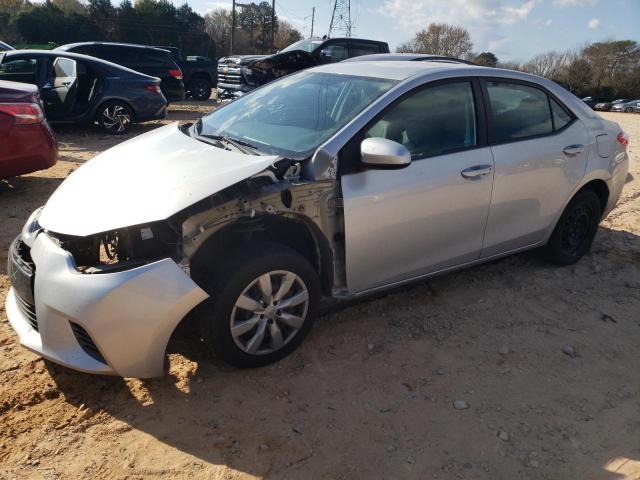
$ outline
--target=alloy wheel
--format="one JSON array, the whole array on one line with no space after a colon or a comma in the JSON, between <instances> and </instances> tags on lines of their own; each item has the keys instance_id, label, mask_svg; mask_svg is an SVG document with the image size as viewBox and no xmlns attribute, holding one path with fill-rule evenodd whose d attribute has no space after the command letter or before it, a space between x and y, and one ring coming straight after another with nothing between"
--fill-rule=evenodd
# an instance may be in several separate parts
<instances>
[{"instance_id":1,"label":"alloy wheel","mask_svg":"<svg viewBox=\"0 0 640 480\"><path fill-rule=\"evenodd\" d=\"M126 107L119 105L108 105L102 112L102 125L108 130L115 133L122 133L128 128L131 123L131 115Z\"/></svg>"},{"instance_id":2,"label":"alloy wheel","mask_svg":"<svg viewBox=\"0 0 640 480\"><path fill-rule=\"evenodd\" d=\"M302 279L297 275L291 272L282 270L268 272L253 280L242 292L236 301L231 313L230 320L231 335L237 347L246 353L254 355L266 355L281 349L285 345L294 338L305 322L309 306L309 292Z\"/></svg>"}]
</instances>

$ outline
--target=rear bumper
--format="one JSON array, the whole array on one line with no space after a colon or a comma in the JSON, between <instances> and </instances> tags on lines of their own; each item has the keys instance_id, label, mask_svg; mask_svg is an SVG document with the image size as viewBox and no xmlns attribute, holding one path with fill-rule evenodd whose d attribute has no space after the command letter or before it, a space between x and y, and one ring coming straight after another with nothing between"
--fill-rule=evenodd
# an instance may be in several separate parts
<instances>
[{"instance_id":1,"label":"rear bumper","mask_svg":"<svg viewBox=\"0 0 640 480\"><path fill-rule=\"evenodd\" d=\"M51 129L47 123L29 125L14 125L0 141L0 179L16 176L49 168L57 162L57 145Z\"/></svg>"},{"instance_id":2,"label":"rear bumper","mask_svg":"<svg viewBox=\"0 0 640 480\"><path fill-rule=\"evenodd\" d=\"M72 257L43 232L36 237L30 252L36 270L32 280L34 305L30 306L28 300L29 292L18 293L25 286L15 279L20 274L13 250L9 256L9 274L13 284L6 301L7 315L23 346L54 362L85 372L143 378L163 375L165 349L172 332L183 317L208 296L170 259L164 259L125 271L102 274L83 274L77 271Z\"/></svg>"},{"instance_id":3,"label":"rear bumper","mask_svg":"<svg viewBox=\"0 0 640 480\"><path fill-rule=\"evenodd\" d=\"M173 79L165 79L163 78L161 82L161 89L168 102L180 101L185 99L185 89L184 84L182 80Z\"/></svg>"},{"instance_id":4,"label":"rear bumper","mask_svg":"<svg viewBox=\"0 0 640 480\"><path fill-rule=\"evenodd\" d=\"M144 112L138 113L136 116L136 121L141 122L166 118L167 114L167 104L165 103L159 107L155 110Z\"/></svg>"}]
</instances>

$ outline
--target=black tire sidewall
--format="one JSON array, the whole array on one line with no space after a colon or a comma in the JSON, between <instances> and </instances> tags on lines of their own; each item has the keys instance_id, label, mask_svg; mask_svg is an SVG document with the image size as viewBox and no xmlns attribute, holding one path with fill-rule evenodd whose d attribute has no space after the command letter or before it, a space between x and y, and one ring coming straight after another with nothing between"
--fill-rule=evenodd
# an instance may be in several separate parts
<instances>
[{"instance_id":1,"label":"black tire sidewall","mask_svg":"<svg viewBox=\"0 0 640 480\"><path fill-rule=\"evenodd\" d=\"M590 250L592 244L598 229L602 213L600 201L597 195L592 190L585 190L577 194L569 203L562 214L546 247L547 256L553 262L562 265L570 265L575 263ZM577 205L584 205L591 211L592 219L586 239L578 250L570 254L564 251L562 247L562 239L566 218Z\"/></svg>"},{"instance_id":2,"label":"black tire sidewall","mask_svg":"<svg viewBox=\"0 0 640 480\"><path fill-rule=\"evenodd\" d=\"M212 91L211 83L205 79L199 78L192 81L189 89L192 97L197 100L202 101L209 99L211 95ZM209 92L207 96L202 98L197 94L196 90L199 83L203 83L206 84L206 90Z\"/></svg>"},{"instance_id":3,"label":"black tire sidewall","mask_svg":"<svg viewBox=\"0 0 640 480\"><path fill-rule=\"evenodd\" d=\"M232 365L242 368L251 368L270 364L286 356L298 346L308 333L316 317L321 295L321 287L317 273L308 261L300 254L284 245L264 243L257 247L249 246L253 252L233 255L215 270L221 273L211 275L210 281L205 280L205 289L212 296L199 307L198 322L203 339L221 359ZM294 338L278 351L264 355L251 355L244 352L237 347L231 334L229 322L232 310L239 295L250 283L261 275L273 270L285 270L293 272L301 278L309 293L309 303L307 316L303 325Z\"/></svg>"},{"instance_id":4,"label":"black tire sidewall","mask_svg":"<svg viewBox=\"0 0 640 480\"><path fill-rule=\"evenodd\" d=\"M102 130L110 134L115 135L121 135L127 133L131 127L133 123L133 112L131 108L126 103L119 101L109 101L104 103L98 108L97 113L97 121ZM123 131L119 132L114 131L108 128L104 125L103 118L103 114L104 110L112 106L120 106L126 109L130 117L130 122Z\"/></svg>"}]
</instances>

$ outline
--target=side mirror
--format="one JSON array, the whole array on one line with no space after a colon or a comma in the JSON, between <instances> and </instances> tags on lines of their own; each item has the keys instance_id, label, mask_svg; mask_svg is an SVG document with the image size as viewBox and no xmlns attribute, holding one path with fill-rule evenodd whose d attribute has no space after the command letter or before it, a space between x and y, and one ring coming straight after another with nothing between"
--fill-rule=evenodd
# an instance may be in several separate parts
<instances>
[{"instance_id":1,"label":"side mirror","mask_svg":"<svg viewBox=\"0 0 640 480\"><path fill-rule=\"evenodd\" d=\"M411 163L411 155L408 149L400 143L385 138L377 137L373 137L362 140L361 147L361 160L364 165L373 167L384 168L403 168L407 166Z\"/></svg>"}]
</instances>

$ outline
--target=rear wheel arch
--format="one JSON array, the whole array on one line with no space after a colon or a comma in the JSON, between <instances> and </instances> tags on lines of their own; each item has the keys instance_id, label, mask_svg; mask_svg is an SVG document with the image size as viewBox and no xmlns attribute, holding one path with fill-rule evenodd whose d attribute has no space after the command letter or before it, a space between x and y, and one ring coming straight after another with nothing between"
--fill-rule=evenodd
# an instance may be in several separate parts
<instances>
[{"instance_id":1,"label":"rear wheel arch","mask_svg":"<svg viewBox=\"0 0 640 480\"><path fill-rule=\"evenodd\" d=\"M605 181L599 179L595 179L590 181L581 187L574 197L579 193L586 190L590 190L594 192L598 197L600 201L601 211L603 213L605 213L609 198L609 189Z\"/></svg>"},{"instance_id":2,"label":"rear wheel arch","mask_svg":"<svg viewBox=\"0 0 640 480\"><path fill-rule=\"evenodd\" d=\"M97 121L98 116L101 109L104 105L110 102L120 102L124 104L131 110L132 116L132 121L136 123L136 112L130 102L124 99L120 98L110 98L101 100L99 104L95 108L93 115L94 121Z\"/></svg>"}]
</instances>

